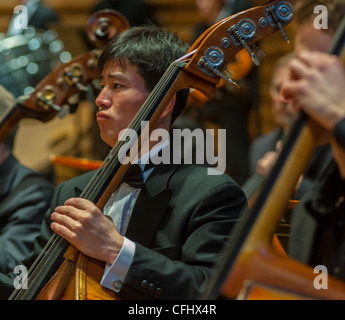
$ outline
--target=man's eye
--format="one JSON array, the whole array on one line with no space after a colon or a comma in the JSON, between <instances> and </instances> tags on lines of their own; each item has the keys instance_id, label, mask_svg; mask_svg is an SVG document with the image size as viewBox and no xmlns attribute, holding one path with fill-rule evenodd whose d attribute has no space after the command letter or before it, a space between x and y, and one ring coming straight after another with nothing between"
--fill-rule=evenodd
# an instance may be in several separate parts
<instances>
[{"instance_id":1,"label":"man's eye","mask_svg":"<svg viewBox=\"0 0 345 320\"><path fill-rule=\"evenodd\" d=\"M122 86L118 83L114 83L113 87L115 88L113 89L117 89L121 87Z\"/></svg>"}]
</instances>

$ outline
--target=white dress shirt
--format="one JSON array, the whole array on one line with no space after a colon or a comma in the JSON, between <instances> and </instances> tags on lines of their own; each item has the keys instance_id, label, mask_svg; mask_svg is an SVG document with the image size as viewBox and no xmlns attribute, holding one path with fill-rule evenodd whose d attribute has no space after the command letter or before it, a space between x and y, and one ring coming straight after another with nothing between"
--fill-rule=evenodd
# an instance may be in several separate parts
<instances>
[{"instance_id":1,"label":"white dress shirt","mask_svg":"<svg viewBox=\"0 0 345 320\"><path fill-rule=\"evenodd\" d=\"M134 206L141 190L140 188L135 188L130 186L126 183L122 183L112 195L106 204L103 211L103 214L111 217L118 231L121 235L125 234L127 229ZM124 236L124 243L117 257L112 265L107 262L102 279L100 283L102 286L119 293L128 270L131 264L135 251L135 243ZM153 148L139 159L138 163L142 170L149 159L155 156L170 143L167 140ZM142 173L144 183L154 168L152 168Z\"/></svg>"}]
</instances>

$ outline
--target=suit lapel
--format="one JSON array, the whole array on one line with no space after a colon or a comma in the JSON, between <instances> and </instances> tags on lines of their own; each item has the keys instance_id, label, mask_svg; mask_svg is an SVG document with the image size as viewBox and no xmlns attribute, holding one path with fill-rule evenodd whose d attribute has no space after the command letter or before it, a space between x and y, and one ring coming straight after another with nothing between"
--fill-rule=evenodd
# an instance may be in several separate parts
<instances>
[{"instance_id":1,"label":"suit lapel","mask_svg":"<svg viewBox=\"0 0 345 320\"><path fill-rule=\"evenodd\" d=\"M177 169L178 165L161 165L156 167L147 180L136 202L128 227L126 234L126 237L147 247L149 246L158 227L160 222L167 210L170 199L172 195L172 190L168 188L168 183L170 178Z\"/></svg>"},{"instance_id":2,"label":"suit lapel","mask_svg":"<svg viewBox=\"0 0 345 320\"><path fill-rule=\"evenodd\" d=\"M96 171L90 171L78 177L78 181L77 181L75 186L74 187L74 195L75 197L79 197L80 195L86 187L87 185L94 175Z\"/></svg>"}]
</instances>

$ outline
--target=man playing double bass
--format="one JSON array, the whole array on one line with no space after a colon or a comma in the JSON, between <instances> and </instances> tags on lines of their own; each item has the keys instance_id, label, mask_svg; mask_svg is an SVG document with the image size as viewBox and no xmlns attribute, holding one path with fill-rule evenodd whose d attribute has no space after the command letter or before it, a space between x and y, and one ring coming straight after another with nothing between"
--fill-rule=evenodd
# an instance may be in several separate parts
<instances>
[{"instance_id":1,"label":"man playing double bass","mask_svg":"<svg viewBox=\"0 0 345 320\"><path fill-rule=\"evenodd\" d=\"M341 60L337 57L324 52L329 52L335 34L345 14L345 5L343 0L303 0L296 4L296 19L299 25L296 36L296 57L290 62L291 79L283 85L283 93L287 99L291 100L296 111L302 109L319 124L324 131L322 142L331 141L330 160L320 163L325 168L320 171L318 178L293 213L289 251L289 256L314 267L318 265L325 265L329 274L345 280L345 229L344 200L345 156L345 126L345 104L345 79L344 70ZM314 22L317 17L314 9L318 4L327 9L328 25L326 29L316 29Z\"/></svg>"},{"instance_id":2,"label":"man playing double bass","mask_svg":"<svg viewBox=\"0 0 345 320\"><path fill-rule=\"evenodd\" d=\"M323 265L327 268L328 273L345 280L345 263L344 259L345 239L344 221L345 222L344 208L345 150L345 102L344 97L345 75L342 63L337 57L325 53L302 51L290 65L295 79L286 83L283 90L286 96L293 99L295 109L302 109L322 126L325 130L325 135L330 137L335 164L331 161L322 172L319 179L302 200L302 205L294 212L295 218L292 225L292 233L290 241L290 255L295 258L313 266Z\"/></svg>"},{"instance_id":3,"label":"man playing double bass","mask_svg":"<svg viewBox=\"0 0 345 320\"><path fill-rule=\"evenodd\" d=\"M90 257L106 262L102 278L101 285L116 292L120 299L195 299L206 289L213 264L220 259L221 249L246 202L245 196L237 184L227 175L208 175L204 166L173 164L161 164L142 173L144 182L142 187L133 187L123 182L112 195L102 211L93 202L77 197L90 181L92 172L70 180L58 186L53 197L51 209L47 214L37 246L36 255L54 231L73 245L80 251ZM97 119L100 129L102 139L112 148L118 140L120 131L126 128L170 64L186 53L187 47L171 33L152 26L143 26L130 28L122 33L105 47L99 61L101 76L101 91L96 100L98 108ZM155 127L167 130L184 108L188 92L181 90L173 97L161 115ZM13 280L7 276L0 274L0 280L3 284L0 288L1 299L7 298L13 289ZM164 152L164 143L160 144L150 141L150 154ZM27 260L32 262L34 257Z\"/></svg>"}]
</instances>

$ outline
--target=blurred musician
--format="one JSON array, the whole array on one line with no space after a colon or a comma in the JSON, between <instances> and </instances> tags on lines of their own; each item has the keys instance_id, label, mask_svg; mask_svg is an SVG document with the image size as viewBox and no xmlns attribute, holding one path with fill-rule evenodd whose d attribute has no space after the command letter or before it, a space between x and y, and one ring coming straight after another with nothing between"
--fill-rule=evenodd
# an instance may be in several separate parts
<instances>
[{"instance_id":1,"label":"blurred musician","mask_svg":"<svg viewBox=\"0 0 345 320\"><path fill-rule=\"evenodd\" d=\"M44 213L49 207L52 194L53 188L42 176L28 168L22 166L12 153L15 136L15 129L0 145L0 272L5 273L13 271L14 267L23 263L24 258L33 251L34 245L34 240L40 232L40 228ZM14 97L4 88L0 84L0 110L15 103Z\"/></svg>"},{"instance_id":2,"label":"blurred musician","mask_svg":"<svg viewBox=\"0 0 345 320\"><path fill-rule=\"evenodd\" d=\"M328 138L333 135L336 141L332 142L332 152L327 153L330 160L321 162L325 167L320 173L318 179L301 200L300 204L293 213L290 242L289 255L296 259L312 266L323 265L327 267L328 273L345 280L345 268L344 251L345 247L344 184L343 164L345 163L344 146L341 142L345 136L343 128L344 106L344 92L345 86L343 65L338 58L324 53L329 51L336 31L345 15L345 5L343 0L305 0L297 2L295 9L298 26L295 45L297 56L290 64L292 79L283 85L283 92L286 98L292 99L293 107L298 110L302 109L319 122L322 127L326 129L324 137ZM322 5L327 9L328 29L316 29L314 23L318 13L314 13L316 5Z\"/></svg>"}]
</instances>

